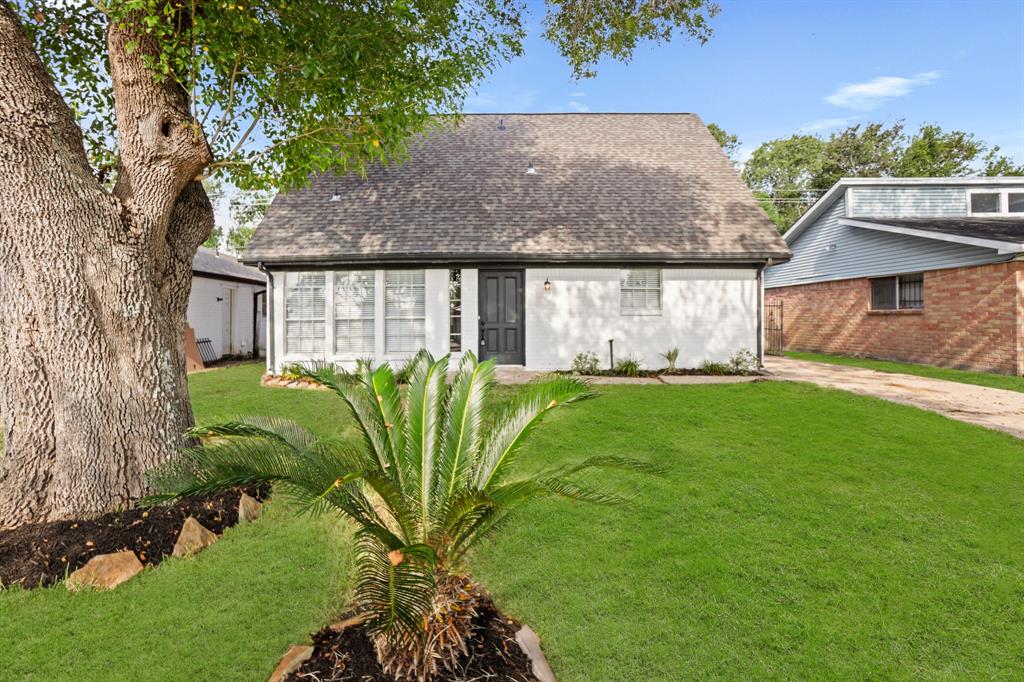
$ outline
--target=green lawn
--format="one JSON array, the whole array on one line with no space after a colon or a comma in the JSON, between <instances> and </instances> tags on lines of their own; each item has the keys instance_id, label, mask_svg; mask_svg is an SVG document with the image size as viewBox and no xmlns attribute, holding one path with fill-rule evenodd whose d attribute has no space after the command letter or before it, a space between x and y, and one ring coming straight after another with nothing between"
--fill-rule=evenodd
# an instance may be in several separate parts
<instances>
[{"instance_id":1,"label":"green lawn","mask_svg":"<svg viewBox=\"0 0 1024 682\"><path fill-rule=\"evenodd\" d=\"M631 510L546 501L525 512L473 561L472 571L492 590L502 608L536 628L560 681L797 678L1012 678L1024 665L1024 444L1005 435L895 404L802 384L766 382L740 386L602 386L599 398L558 411L536 432L524 459L527 466L611 453L643 457L671 467L663 478L616 475L613 484L639 493ZM112 593L68 595L62 588L0 594L0 679L265 680L287 643L300 640L334 611L349 567L345 532L329 520L293 519L278 502L260 522L228 531L224 540L189 562L172 560ZM325 434L344 423L337 400L329 394L257 387L259 369L250 365L192 376L194 400L199 420L261 410L288 413Z\"/></svg>"},{"instance_id":2,"label":"green lawn","mask_svg":"<svg viewBox=\"0 0 1024 682\"><path fill-rule=\"evenodd\" d=\"M907 374L1009 390L1024 392L1024 378L1006 375L944 368L918 364L827 354L803 352L787 352L786 356L795 359L859 367L886 372Z\"/></svg>"}]
</instances>

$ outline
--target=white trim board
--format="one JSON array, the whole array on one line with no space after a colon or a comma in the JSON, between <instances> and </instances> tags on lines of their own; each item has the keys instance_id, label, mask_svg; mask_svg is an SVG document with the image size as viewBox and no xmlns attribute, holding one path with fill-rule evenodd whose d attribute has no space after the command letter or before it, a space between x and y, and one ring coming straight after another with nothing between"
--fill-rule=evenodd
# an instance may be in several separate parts
<instances>
[{"instance_id":1,"label":"white trim board","mask_svg":"<svg viewBox=\"0 0 1024 682\"><path fill-rule=\"evenodd\" d=\"M846 218L840 218L837 222L841 225L924 238L994 249L1000 254L1007 254L1024 252L1024 243L980 238L905 227L888 225L883 222L871 222Z\"/></svg>"}]
</instances>

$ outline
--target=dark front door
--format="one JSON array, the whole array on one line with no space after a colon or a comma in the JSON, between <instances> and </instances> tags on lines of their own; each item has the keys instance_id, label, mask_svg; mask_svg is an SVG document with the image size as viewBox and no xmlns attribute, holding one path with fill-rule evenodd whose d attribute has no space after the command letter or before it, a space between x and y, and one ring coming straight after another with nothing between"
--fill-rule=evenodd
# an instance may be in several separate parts
<instances>
[{"instance_id":1,"label":"dark front door","mask_svg":"<svg viewBox=\"0 0 1024 682\"><path fill-rule=\"evenodd\" d=\"M479 355L481 359L495 358L499 364L524 364L524 274L522 270L481 270L479 274L479 312L480 340Z\"/></svg>"}]
</instances>

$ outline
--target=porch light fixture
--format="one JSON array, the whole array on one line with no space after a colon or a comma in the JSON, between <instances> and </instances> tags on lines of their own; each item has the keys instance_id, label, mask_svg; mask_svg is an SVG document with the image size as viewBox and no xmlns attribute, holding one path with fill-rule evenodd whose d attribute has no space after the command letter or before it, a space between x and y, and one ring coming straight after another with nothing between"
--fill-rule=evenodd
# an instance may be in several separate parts
<instances>
[{"instance_id":1,"label":"porch light fixture","mask_svg":"<svg viewBox=\"0 0 1024 682\"><path fill-rule=\"evenodd\" d=\"M546 278L543 287L544 285L544 290L547 292L551 290L551 284L550 280Z\"/></svg>"}]
</instances>

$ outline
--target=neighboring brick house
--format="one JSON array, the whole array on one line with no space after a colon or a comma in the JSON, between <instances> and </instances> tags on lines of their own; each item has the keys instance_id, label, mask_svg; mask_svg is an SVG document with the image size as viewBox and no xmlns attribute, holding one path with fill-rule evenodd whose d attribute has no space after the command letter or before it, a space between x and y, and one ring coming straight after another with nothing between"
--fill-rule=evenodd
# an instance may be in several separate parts
<instances>
[{"instance_id":1,"label":"neighboring brick house","mask_svg":"<svg viewBox=\"0 0 1024 682\"><path fill-rule=\"evenodd\" d=\"M783 235L793 252L791 261L770 267L765 276L766 300L783 302L785 349L846 354L1021 375L1024 369L1024 177L1007 178L842 179Z\"/></svg>"},{"instance_id":2,"label":"neighboring brick house","mask_svg":"<svg viewBox=\"0 0 1024 682\"><path fill-rule=\"evenodd\" d=\"M456 129L438 129L412 143L406 163L371 166L365 175L317 176L309 187L277 195L242 258L246 263L262 265L269 275L270 302L268 368L278 373L287 363L320 360L349 365L362 358L399 363L423 347L438 355L471 351L482 357L542 370L569 368L576 354L591 350L607 363L612 339L616 358L634 357L647 367L664 366L661 354L677 346L680 366L695 366L706 360L726 361L741 347L757 353L761 345L762 272L768 262L788 259L788 248L701 120L693 114L507 114L465 116Z\"/></svg>"}]
</instances>

